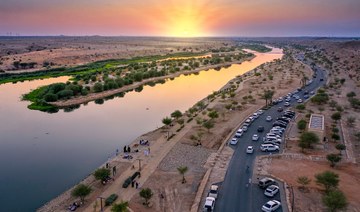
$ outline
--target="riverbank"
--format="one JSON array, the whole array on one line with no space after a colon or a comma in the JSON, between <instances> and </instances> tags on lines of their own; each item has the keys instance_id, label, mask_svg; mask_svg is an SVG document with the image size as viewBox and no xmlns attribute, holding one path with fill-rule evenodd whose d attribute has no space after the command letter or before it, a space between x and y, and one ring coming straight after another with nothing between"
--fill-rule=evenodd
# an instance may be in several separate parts
<instances>
[{"instance_id":1,"label":"riverbank","mask_svg":"<svg viewBox=\"0 0 360 212\"><path fill-rule=\"evenodd\" d=\"M222 99L223 93L219 93L211 100L206 99L202 101L206 104L206 109L197 112L189 117L184 115L183 118L186 123L184 127L175 122L173 126L169 128L161 128L150 133L144 135L135 140L130 146L134 147L140 138L147 138L150 142L151 153L150 156L146 156L141 153L132 153L135 158L131 161L127 161L121 158L124 154L121 154L116 158L111 161L111 166L117 166L117 163L123 162L130 163L129 167L119 171L121 175L116 177L115 181L108 186L102 187L98 191L94 192L89 196L85 206L80 208L80 211L93 211L97 196L106 197L113 193L118 194L120 200L130 201L130 208L136 211L188 211L194 200L197 189L207 169L202 166L219 147L222 143L226 142L223 138L230 133L239 122L252 113L260 106L265 104L265 100L260 98L261 93L261 89L271 88L273 84L277 92L274 96L279 96L287 93L287 92L300 84L300 79L296 77L295 69L285 69L285 73L278 71L274 71L272 80L263 81L264 77L267 78L267 72L276 68L277 64L273 63L270 65L265 65L263 70L255 69L263 75L254 76L254 71L237 78L226 87L236 86L236 90L232 90L235 94L234 96L229 93L225 92L226 97ZM137 196L138 190L132 188L122 189L121 186L124 180L139 168L137 159L142 159L142 173L141 178L137 179L141 187L150 187L155 194L152 201L153 207L149 209L144 208L141 203L141 199ZM214 128L208 131L199 125L196 120L206 118L208 110L215 110L222 116L214 120ZM186 175L187 181L186 185L181 183L181 178L176 169L180 165L188 165L189 171ZM70 197L67 203L61 204L57 207L56 211L63 209L67 204L75 200ZM168 131L175 134L168 142L166 137ZM194 136L200 140L202 146L195 146ZM50 205L55 204L57 200L53 200L43 211L49 211ZM159 199L159 193L165 194L165 199ZM234 105L232 110L227 109L229 104ZM281 68L293 67L280 64ZM242 103L238 105L231 104L235 102ZM135 165L135 170L130 167ZM99 201L96 206L99 208ZM249 95L254 96L249 99ZM212 174L215 173L213 169Z\"/></svg>"},{"instance_id":2,"label":"riverbank","mask_svg":"<svg viewBox=\"0 0 360 212\"><path fill-rule=\"evenodd\" d=\"M49 102L50 105L60 108L68 107L70 106L77 105L104 98L123 92L129 91L139 87L139 86L146 85L146 84L154 82L168 79L178 77L181 75L193 74L196 73L210 69L225 67L234 64L238 64L252 59L256 56L252 56L242 60L236 61L228 62L218 65L210 65L199 68L193 69L195 70L186 71L175 73L165 76L146 79L140 82L138 82L116 89L105 91L98 93L92 93L85 96L81 96L77 97L67 100L63 100L55 102Z\"/></svg>"}]
</instances>

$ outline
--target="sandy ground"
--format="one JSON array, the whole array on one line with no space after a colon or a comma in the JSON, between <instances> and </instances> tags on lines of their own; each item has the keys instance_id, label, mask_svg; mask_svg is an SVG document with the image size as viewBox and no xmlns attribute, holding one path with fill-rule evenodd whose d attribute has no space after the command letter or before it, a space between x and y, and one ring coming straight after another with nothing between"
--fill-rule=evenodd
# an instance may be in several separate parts
<instances>
[{"instance_id":1,"label":"sandy ground","mask_svg":"<svg viewBox=\"0 0 360 212\"><path fill-rule=\"evenodd\" d=\"M141 146L140 153L131 153L134 157L131 161L120 158L124 155L121 154L111 162L110 166L117 166L119 174L115 176L115 181L103 187L98 188L88 196L84 206L78 211L93 211L95 204L98 210L100 203L95 199L100 195L106 197L113 193L119 194L119 200L129 201L131 209L135 211L190 211L192 207L197 212L198 205L193 205L195 198L201 198L196 200L202 204L202 195L206 195L208 187L211 183L223 180L227 165L233 152L228 147L220 148L226 142L229 135L244 119L265 104L265 100L260 97L262 93L261 89L277 89L274 98L282 96L300 85L300 80L299 76L302 70L308 75L312 74L310 69L292 61L287 60L283 62L279 61L267 64L257 68L256 72L262 73L260 76L254 76L254 71L234 79L233 81L242 81L238 86L235 96L231 97L226 94L224 99L220 93L213 101L203 100L207 106L202 112L197 113L191 122L187 123L188 117L184 116L186 126L177 132L181 125L175 123L171 128L162 128L141 136L130 146L134 147L140 138L147 138L150 142L151 153L148 157L143 154L143 150L149 148ZM151 203L151 207L144 207L139 196L139 190L132 188L122 189L121 186L125 179L134 173L138 168L138 159L141 159L142 171L141 177L135 180L140 183L140 188L149 187L154 193ZM57 211L66 210L66 206L76 200L66 193L63 198L55 199L43 208L39 211ZM215 126L209 131L199 126L196 122L197 118L205 119L207 111L215 109L220 115L215 121ZM188 166L189 170L185 175L187 183L181 184L181 176L176 169L180 165ZM201 146L195 146L192 134L198 136L200 131L201 137ZM204 178L204 186L199 187L209 168L212 170L208 176L209 180ZM177 134L168 141L166 137L168 131ZM229 110L224 107L229 104L233 104L233 109ZM269 80L267 74L273 75L273 80ZM159 193L164 194L164 198L160 198ZM253 100L244 97L251 95ZM127 164L119 168L119 164Z\"/></svg>"},{"instance_id":2,"label":"sandy ground","mask_svg":"<svg viewBox=\"0 0 360 212\"><path fill-rule=\"evenodd\" d=\"M151 203L151 207L144 207L139 196L139 190L133 188L121 189L122 182L137 169L138 160L126 161L117 158L113 161L128 163L131 165L121 169L115 181L110 186L101 188L93 193L87 198L86 205L80 208L80 211L93 211L93 206L97 196L108 196L113 193L117 193L120 199L130 201L130 208L136 211L189 211L193 208L194 198L202 195L200 202L206 194L210 184L222 180L226 172L227 163L231 157L232 153L228 148L218 149L227 141L226 136L239 125L242 120L257 109L260 105L264 105L265 100L259 98L264 88L272 88L276 89L275 97L284 95L300 85L301 70L311 77L311 70L298 63L284 62L275 62L256 69L263 74L256 76L248 73L235 80L244 80L239 86L234 97L226 96L222 99L220 95L210 103L204 111L210 108L217 110L220 115L215 121L215 127L208 132L196 123L196 118L205 118L206 114L199 113L194 120L187 124L169 141L165 138L167 131L175 132L180 127L177 123L169 129L165 127L142 136L150 140L151 154L147 157L140 153L134 153L134 159L142 159L143 165L142 175L137 180L141 188L148 187L152 189L154 193ZM288 147L285 152L290 156L265 159L257 163L262 174L271 174L284 180L293 188L296 211L325 211L321 199L322 190L313 181L309 188L309 192L304 192L297 189L296 177L305 175L313 179L314 174L322 171L331 169L340 175L340 188L345 194L349 201L348 211L359 211L359 201L356 195L359 187L359 170L358 166L345 160L334 169L330 168L329 164L324 158L325 154L336 151L332 142L327 147L306 151L306 154L301 154L296 142L296 138L299 134L295 126L291 131L293 140L288 143ZM349 127L343 122L342 127L343 137L348 139L355 157L359 155L359 146L353 138L353 134L359 127L358 111L351 109L344 95L351 90L358 91L359 86L357 77L344 77L348 83L329 91L332 95L345 110L343 116L356 116L355 127ZM326 105L321 107L309 104L308 109L314 112L324 113L326 117L326 131L328 134L331 123L330 116L334 111ZM186 174L187 183L182 184L180 175L175 169L181 164L187 165L190 169ZM194 146L194 140L190 138L201 132L201 140L202 146ZM75 199L70 197L55 208L58 212ZM348 49L342 51L345 57L355 53ZM233 105L234 110L226 110L225 106L234 102L238 103ZM272 81L266 80L269 72L275 77ZM249 95L253 96L255 100L243 99ZM340 48L337 43L327 48ZM354 67L359 67L353 64L357 57L349 62ZM332 74L330 81L339 75ZM158 197L161 192L165 198ZM205 186L201 183L204 176ZM48 205L55 204L56 199ZM130 168L133 163L135 170ZM187 158L194 158L190 162ZM340 63L343 67L344 60ZM206 170L210 170L209 175Z\"/></svg>"},{"instance_id":3,"label":"sandy ground","mask_svg":"<svg viewBox=\"0 0 360 212\"><path fill-rule=\"evenodd\" d=\"M138 56L155 55L187 51L194 52L208 51L214 48L218 48L228 44L235 43L229 39L216 39L212 38L204 39L159 38L129 37L104 37L90 36L88 37L34 37L24 38L10 37L6 38L4 37L0 39L0 69L6 72L35 71L40 69L44 69L43 65L44 61L52 63L51 67L59 67L63 66L68 67L84 64L96 61L117 58L129 58ZM38 64L31 70L14 70L14 66L12 65L14 61L29 62L35 62Z\"/></svg>"}]
</instances>

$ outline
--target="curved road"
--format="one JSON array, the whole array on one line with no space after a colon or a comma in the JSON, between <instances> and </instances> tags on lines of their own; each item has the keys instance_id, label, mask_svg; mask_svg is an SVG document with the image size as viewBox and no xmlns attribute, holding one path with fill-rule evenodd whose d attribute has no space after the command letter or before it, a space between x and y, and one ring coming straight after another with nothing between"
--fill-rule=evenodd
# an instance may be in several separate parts
<instances>
[{"instance_id":1,"label":"curved road","mask_svg":"<svg viewBox=\"0 0 360 212\"><path fill-rule=\"evenodd\" d=\"M282 113L276 111L278 107L283 107L285 111L287 108L283 106L284 102L281 102L267 110L252 123L247 131L240 138L238 143L233 147L235 151L230 162L225 178L220 187L218 198L216 202L214 211L223 212L244 212L261 211L262 205L271 199L275 199L280 200L280 192L284 201L284 190L280 184L280 191L274 198L268 198L262 193L265 191L257 186L257 181L252 183L248 188L246 185L252 176L254 167L253 164L256 156L270 154L261 152L260 147L262 137L272 128L272 124L275 119L281 116ZM326 72L320 68L316 66L313 69L317 76L310 85L306 86L302 91L297 93L303 101L304 91L315 91L326 82ZM253 144L255 150L253 154L246 154L246 147ZM298 60L307 64L310 65L312 61L304 62L304 55L297 55ZM282 207L276 211L287 211L286 203L281 200L283 209ZM252 134L258 134L260 138L258 141L252 141ZM258 126L264 126L265 130L261 133L257 133ZM273 122L268 122L264 119L269 115L273 117ZM290 102L292 107L296 105L296 101L293 97ZM247 172L246 169L247 166L251 167ZM282 146L285 145L283 141Z\"/></svg>"}]
</instances>

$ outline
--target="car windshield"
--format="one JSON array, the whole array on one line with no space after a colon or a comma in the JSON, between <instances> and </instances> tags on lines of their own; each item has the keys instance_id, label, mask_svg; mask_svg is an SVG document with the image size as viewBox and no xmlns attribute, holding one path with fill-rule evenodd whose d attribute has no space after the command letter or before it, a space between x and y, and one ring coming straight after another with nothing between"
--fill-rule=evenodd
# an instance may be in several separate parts
<instances>
[{"instance_id":1,"label":"car windshield","mask_svg":"<svg viewBox=\"0 0 360 212\"><path fill-rule=\"evenodd\" d=\"M210 193L216 194L218 192L215 190L210 190Z\"/></svg>"},{"instance_id":2,"label":"car windshield","mask_svg":"<svg viewBox=\"0 0 360 212\"><path fill-rule=\"evenodd\" d=\"M267 208L271 208L272 206L270 204L266 203L265 206Z\"/></svg>"}]
</instances>

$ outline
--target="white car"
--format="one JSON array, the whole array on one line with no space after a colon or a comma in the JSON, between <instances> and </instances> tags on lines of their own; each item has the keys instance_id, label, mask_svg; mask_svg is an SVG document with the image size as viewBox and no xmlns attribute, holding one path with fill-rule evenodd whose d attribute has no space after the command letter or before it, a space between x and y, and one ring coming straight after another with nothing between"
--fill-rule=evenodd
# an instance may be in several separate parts
<instances>
[{"instance_id":1,"label":"white car","mask_svg":"<svg viewBox=\"0 0 360 212\"><path fill-rule=\"evenodd\" d=\"M275 151L279 151L279 146L271 144L261 144L260 149L262 150L260 151L266 152Z\"/></svg>"},{"instance_id":2,"label":"white car","mask_svg":"<svg viewBox=\"0 0 360 212\"><path fill-rule=\"evenodd\" d=\"M245 133L246 132L248 128L247 126L243 126L242 129Z\"/></svg>"},{"instance_id":3,"label":"white car","mask_svg":"<svg viewBox=\"0 0 360 212\"><path fill-rule=\"evenodd\" d=\"M243 130L242 129L238 129L236 133L235 132L235 137L238 138L242 136L243 132Z\"/></svg>"},{"instance_id":4,"label":"white car","mask_svg":"<svg viewBox=\"0 0 360 212\"><path fill-rule=\"evenodd\" d=\"M270 197L274 197L279 191L279 187L276 185L271 185L267 187L264 193L264 195Z\"/></svg>"},{"instance_id":5,"label":"white car","mask_svg":"<svg viewBox=\"0 0 360 212\"><path fill-rule=\"evenodd\" d=\"M279 201L275 200L271 200L269 201L262 206L262 211L267 212L272 212L278 209L281 205L281 203Z\"/></svg>"},{"instance_id":6,"label":"white car","mask_svg":"<svg viewBox=\"0 0 360 212\"><path fill-rule=\"evenodd\" d=\"M290 103L288 101L284 103L285 108L286 107L289 107L290 105Z\"/></svg>"},{"instance_id":7,"label":"white car","mask_svg":"<svg viewBox=\"0 0 360 212\"><path fill-rule=\"evenodd\" d=\"M234 137L233 139L232 137L232 140L230 142L231 145L236 145L238 143L238 139Z\"/></svg>"},{"instance_id":8,"label":"white car","mask_svg":"<svg viewBox=\"0 0 360 212\"><path fill-rule=\"evenodd\" d=\"M252 116L255 120L256 119L259 117L259 114L255 112L255 114L254 112Z\"/></svg>"},{"instance_id":9,"label":"white car","mask_svg":"<svg viewBox=\"0 0 360 212\"><path fill-rule=\"evenodd\" d=\"M302 103L304 101L302 99L298 99L297 102L298 103Z\"/></svg>"},{"instance_id":10,"label":"white car","mask_svg":"<svg viewBox=\"0 0 360 212\"><path fill-rule=\"evenodd\" d=\"M246 150L246 153L251 154L255 151L254 150L253 146L248 146Z\"/></svg>"},{"instance_id":11,"label":"white car","mask_svg":"<svg viewBox=\"0 0 360 212\"><path fill-rule=\"evenodd\" d=\"M204 211L212 211L214 210L215 202L215 198L213 197L206 197L206 200L204 206Z\"/></svg>"},{"instance_id":12,"label":"white car","mask_svg":"<svg viewBox=\"0 0 360 212\"><path fill-rule=\"evenodd\" d=\"M272 117L271 116L267 116L266 119L266 121L270 122L271 120L272 122Z\"/></svg>"},{"instance_id":13,"label":"white car","mask_svg":"<svg viewBox=\"0 0 360 212\"><path fill-rule=\"evenodd\" d=\"M259 110L256 112L260 115L263 114L264 111L263 110Z\"/></svg>"},{"instance_id":14,"label":"white car","mask_svg":"<svg viewBox=\"0 0 360 212\"><path fill-rule=\"evenodd\" d=\"M216 185L211 185L210 190L208 196L208 197L212 197L216 199L218 195L218 186Z\"/></svg>"},{"instance_id":15,"label":"white car","mask_svg":"<svg viewBox=\"0 0 360 212\"><path fill-rule=\"evenodd\" d=\"M257 134L254 134L252 137L252 141L258 141L259 137Z\"/></svg>"}]
</instances>

